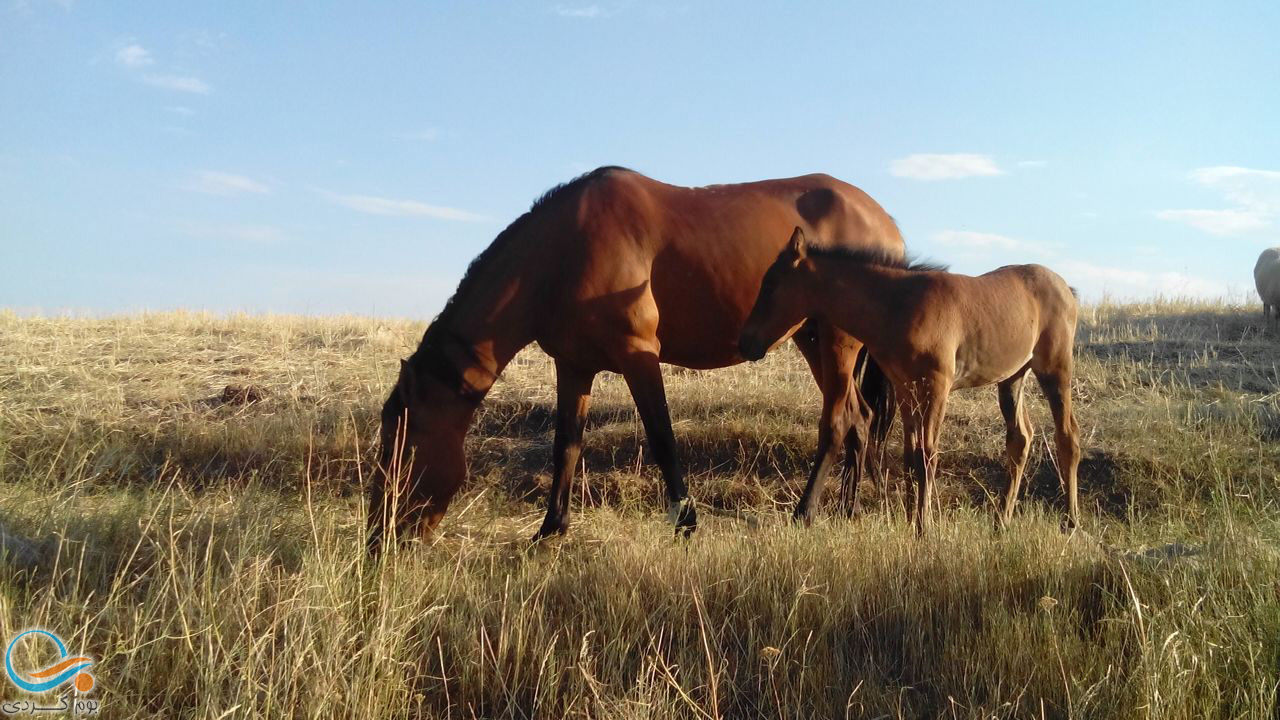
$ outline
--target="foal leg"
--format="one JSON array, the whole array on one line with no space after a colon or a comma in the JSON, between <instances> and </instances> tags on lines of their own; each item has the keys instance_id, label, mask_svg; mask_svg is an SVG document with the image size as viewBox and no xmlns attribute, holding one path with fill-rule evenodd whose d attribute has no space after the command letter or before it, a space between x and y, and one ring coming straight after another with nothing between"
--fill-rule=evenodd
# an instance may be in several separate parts
<instances>
[{"instance_id":1,"label":"foal leg","mask_svg":"<svg viewBox=\"0 0 1280 720\"><path fill-rule=\"evenodd\" d=\"M909 416L904 407L902 411L903 447L903 474L905 485L903 499L908 523L913 523L915 516L915 497L916 489L919 485L914 462L918 444L916 424L909 420Z\"/></svg>"},{"instance_id":2,"label":"foal leg","mask_svg":"<svg viewBox=\"0 0 1280 720\"><path fill-rule=\"evenodd\" d=\"M569 523L569 497L576 466L580 456L582 437L589 406L591 389L595 373L581 370L563 361L556 359L557 385L557 410L553 451L553 480L548 496L547 513L541 527L532 539L537 541L556 534L565 534Z\"/></svg>"},{"instance_id":3,"label":"foal leg","mask_svg":"<svg viewBox=\"0 0 1280 720\"><path fill-rule=\"evenodd\" d=\"M652 342L637 342L632 344L620 360L619 365L640 414L653 456L663 475L669 507L668 512L678 534L688 537L697 527L696 512L689 498L680 465L660 368L657 342L655 338Z\"/></svg>"},{"instance_id":4,"label":"foal leg","mask_svg":"<svg viewBox=\"0 0 1280 720\"><path fill-rule=\"evenodd\" d=\"M1028 367L1024 367L1014 375L998 384L999 407L1006 423L1006 455L1009 478L1002 509L997 514L997 528L1003 528L1011 521L1034 432L1027 418L1023 402L1023 389Z\"/></svg>"},{"instance_id":5,"label":"foal leg","mask_svg":"<svg viewBox=\"0 0 1280 720\"><path fill-rule=\"evenodd\" d=\"M839 449L838 442L848 435L859 435L856 444L860 449L869 419L864 413L860 397L852 381L852 374L859 347L857 341L826 324L818 326L817 362L810 360L811 369L818 369L821 374L819 382L823 395L823 406L819 427L818 447L807 484L793 515L794 519L807 525L812 522L814 502L820 502L826 477ZM861 452L854 458L846 458L846 464L852 463L857 467L853 482L861 478ZM846 482L841 496L847 501L846 510L851 507L852 499ZM812 348L805 348L811 341L803 339L797 341L803 352L812 353Z\"/></svg>"},{"instance_id":6,"label":"foal leg","mask_svg":"<svg viewBox=\"0 0 1280 720\"><path fill-rule=\"evenodd\" d=\"M907 392L907 399L901 408L904 425L904 438L914 436L913 446L909 455L904 447L904 456L916 481L915 504L915 521L918 536L924 537L932 523L932 497L937 461L937 441L943 419L953 371L934 373L922 379L909 388L898 390Z\"/></svg>"},{"instance_id":7,"label":"foal leg","mask_svg":"<svg viewBox=\"0 0 1280 720\"><path fill-rule=\"evenodd\" d=\"M1036 377L1049 404L1055 425L1055 440L1058 468L1068 504L1068 528L1079 527L1078 491L1077 472L1081 454L1078 438L1079 430L1072 411L1071 386L1071 372L1068 355L1068 364L1061 364L1057 367L1036 372Z\"/></svg>"}]
</instances>

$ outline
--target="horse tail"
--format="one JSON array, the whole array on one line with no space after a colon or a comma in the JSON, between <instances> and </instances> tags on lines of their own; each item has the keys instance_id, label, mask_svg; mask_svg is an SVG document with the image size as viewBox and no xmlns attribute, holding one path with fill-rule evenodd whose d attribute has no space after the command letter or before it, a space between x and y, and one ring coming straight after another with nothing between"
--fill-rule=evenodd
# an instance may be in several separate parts
<instances>
[{"instance_id":1,"label":"horse tail","mask_svg":"<svg viewBox=\"0 0 1280 720\"><path fill-rule=\"evenodd\" d=\"M896 415L896 404L893 386L882 369L870 356L864 346L859 353L865 356L860 384L860 391L874 413L871 428L871 438L873 443L882 444L887 437Z\"/></svg>"},{"instance_id":2,"label":"horse tail","mask_svg":"<svg viewBox=\"0 0 1280 720\"><path fill-rule=\"evenodd\" d=\"M855 366L855 380L859 385L860 393L872 412L872 418L866 450L873 464L868 468L874 476L872 480L883 488L883 474L886 465L884 461L888 435L896 415L896 401L893 387L883 370L871 357L865 347L860 350Z\"/></svg>"}]
</instances>

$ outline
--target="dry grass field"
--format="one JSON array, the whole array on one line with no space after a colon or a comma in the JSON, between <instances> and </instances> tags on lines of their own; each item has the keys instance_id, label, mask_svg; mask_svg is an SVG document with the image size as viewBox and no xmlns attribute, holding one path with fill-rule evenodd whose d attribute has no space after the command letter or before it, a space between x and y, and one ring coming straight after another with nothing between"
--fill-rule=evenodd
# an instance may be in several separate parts
<instances>
[{"instance_id":1,"label":"dry grass field","mask_svg":"<svg viewBox=\"0 0 1280 720\"><path fill-rule=\"evenodd\" d=\"M74 649L92 656L103 718L474 718L1274 718L1280 672L1280 343L1250 306L1159 302L1085 307L1078 336L1076 396L1086 455L1080 470L1085 530L1068 536L1058 529L1063 505L1045 440L1049 417L1032 383L1027 391L1037 433L1026 494L1010 531L993 532L990 501L1003 485L1003 431L993 387L954 395L942 441L939 531L917 541L902 516L900 470L883 491L865 484L861 516L849 521L829 513L807 530L787 522L816 442L817 392L799 355L788 346L758 364L702 373L665 368L676 431L704 526L689 542L675 541L666 522L657 471L645 459L642 427L618 376L598 378L568 537L529 549L549 479L554 388L550 361L532 348L518 357L492 392L469 439L472 479L436 538L371 563L363 555L362 475L368 472L380 403L424 324L372 319L161 314L103 318L0 317L0 523L34 542L44 559L29 568L13 557L0 564L0 628L6 641L30 626L55 630Z\"/></svg>"}]
</instances>

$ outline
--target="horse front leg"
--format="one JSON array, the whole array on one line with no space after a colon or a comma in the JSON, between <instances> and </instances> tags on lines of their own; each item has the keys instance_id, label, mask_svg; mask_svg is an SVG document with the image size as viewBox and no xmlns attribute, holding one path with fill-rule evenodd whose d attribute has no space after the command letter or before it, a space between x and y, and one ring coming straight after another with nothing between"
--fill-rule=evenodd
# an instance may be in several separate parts
<instances>
[{"instance_id":1,"label":"horse front leg","mask_svg":"<svg viewBox=\"0 0 1280 720\"><path fill-rule=\"evenodd\" d=\"M548 495L547 512L542 525L533 538L535 542L553 535L566 533L569 522L569 501L573 479L580 454L583 433L590 402L592 384L596 373L579 369L564 361L556 359L557 387L557 407L553 455L553 473L552 484Z\"/></svg>"}]
</instances>

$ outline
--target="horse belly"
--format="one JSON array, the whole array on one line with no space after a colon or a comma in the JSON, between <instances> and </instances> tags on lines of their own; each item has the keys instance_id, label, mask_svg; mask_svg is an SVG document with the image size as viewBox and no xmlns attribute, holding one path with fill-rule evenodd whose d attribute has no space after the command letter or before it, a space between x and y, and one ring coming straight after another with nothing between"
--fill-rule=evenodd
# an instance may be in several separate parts
<instances>
[{"instance_id":1,"label":"horse belly","mask_svg":"<svg viewBox=\"0 0 1280 720\"><path fill-rule=\"evenodd\" d=\"M979 387L1000 382L1010 377L1025 366L1031 359L1034 346L1033 327L1022 331L993 332L989 338L979 334L957 348L953 386L957 389Z\"/></svg>"},{"instance_id":2,"label":"horse belly","mask_svg":"<svg viewBox=\"0 0 1280 720\"><path fill-rule=\"evenodd\" d=\"M660 342L662 362L696 369L709 369L729 366L741 362L737 348L737 335L745 314L741 309L707 294L707 297L686 297L677 302L658 302L659 317L658 336Z\"/></svg>"}]
</instances>

